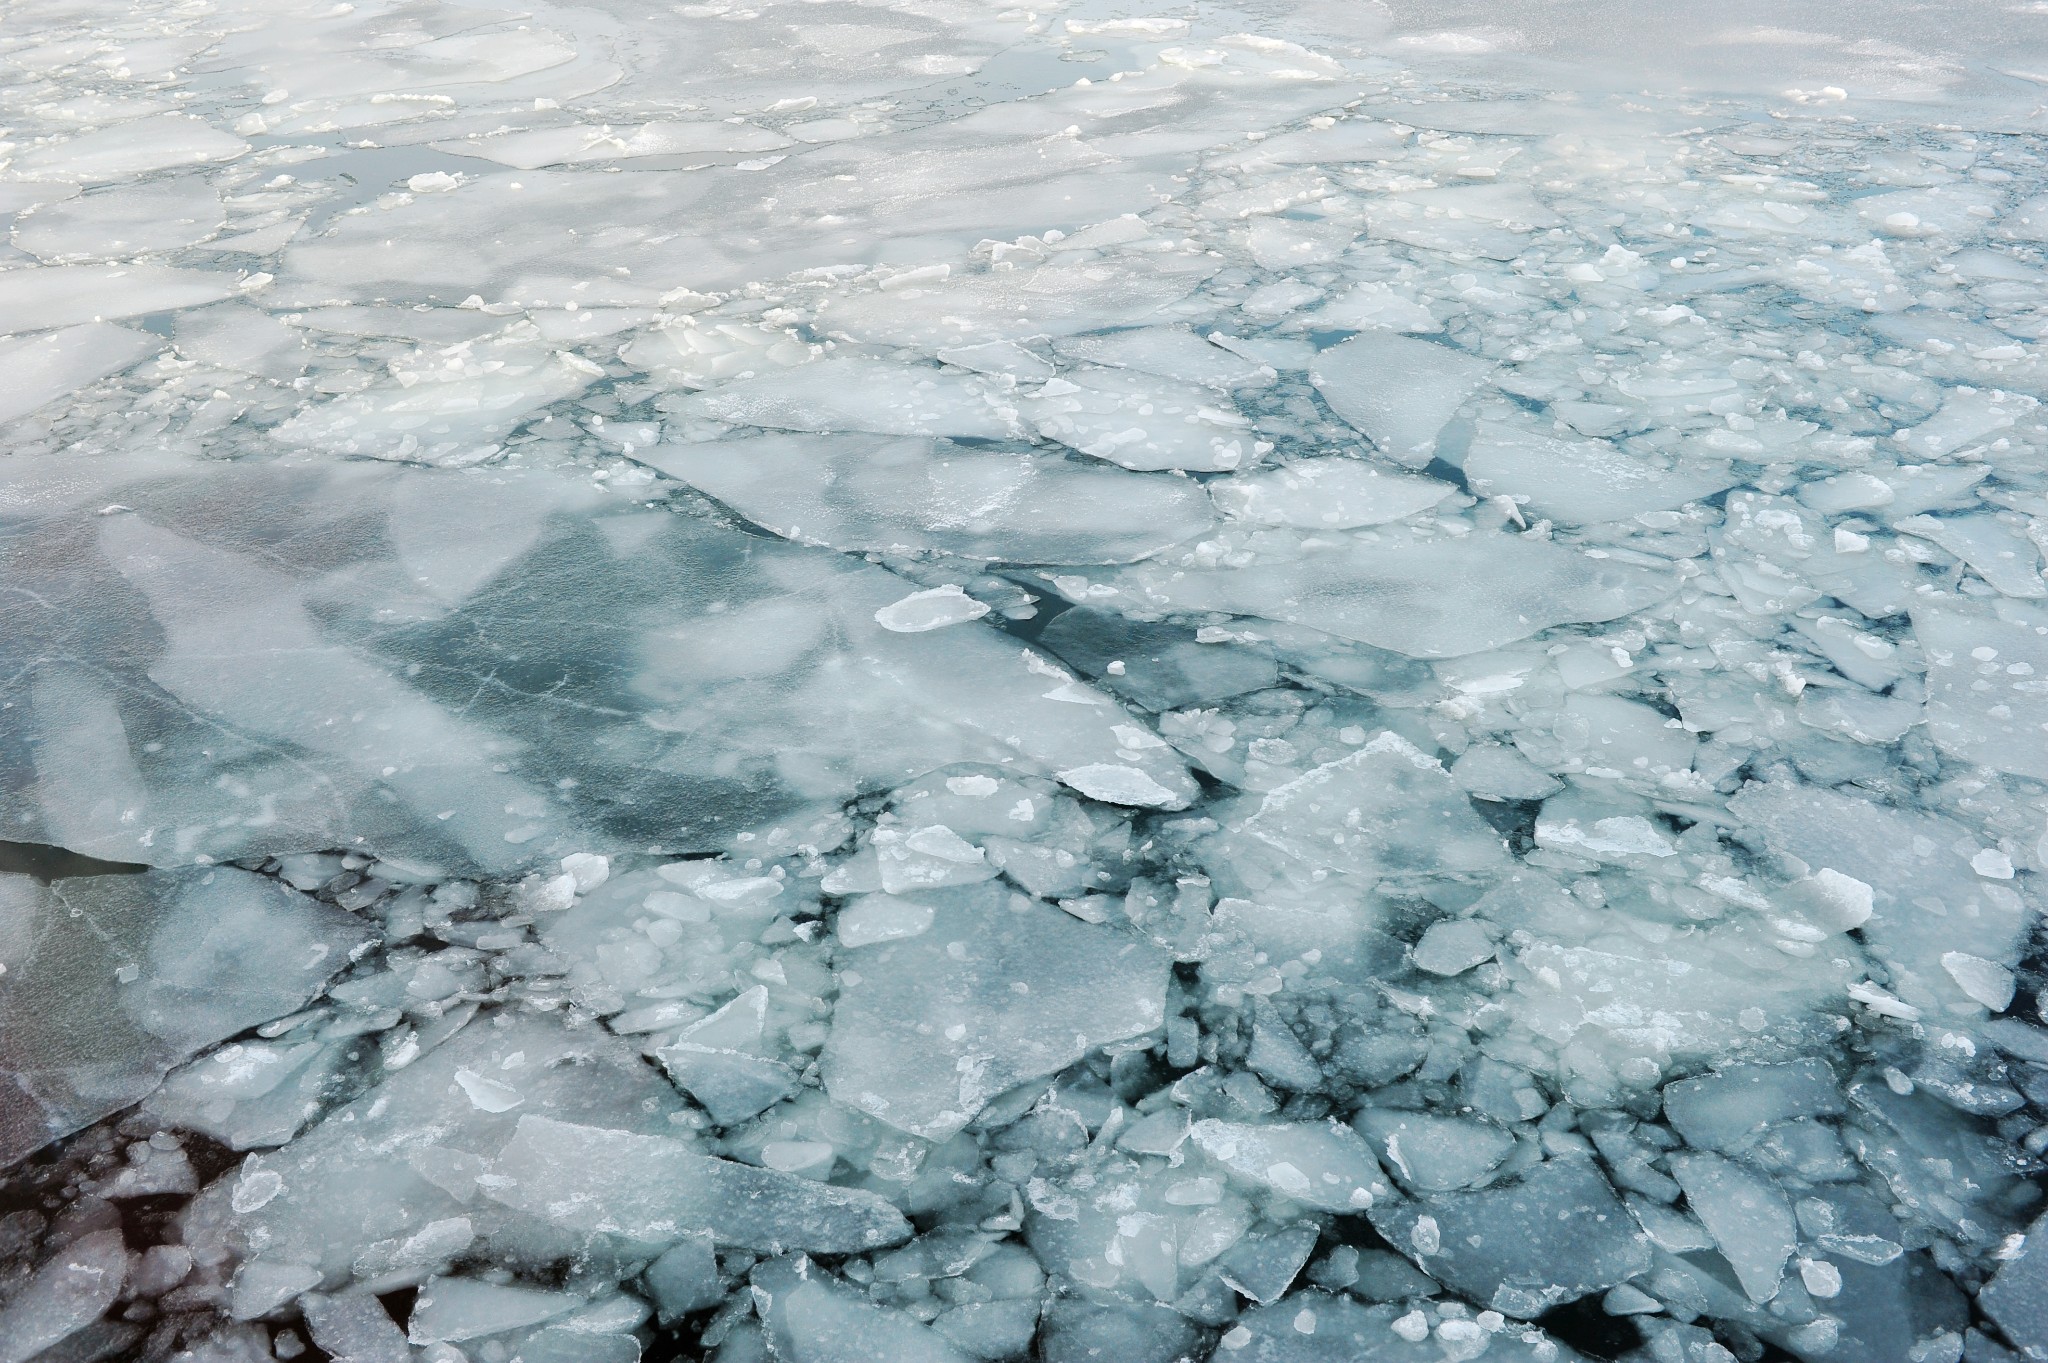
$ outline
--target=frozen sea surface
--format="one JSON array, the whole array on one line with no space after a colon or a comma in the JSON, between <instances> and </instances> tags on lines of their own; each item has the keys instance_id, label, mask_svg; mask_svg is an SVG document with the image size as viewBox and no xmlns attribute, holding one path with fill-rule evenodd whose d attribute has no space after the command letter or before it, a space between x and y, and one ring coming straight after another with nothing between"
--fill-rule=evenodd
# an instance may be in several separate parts
<instances>
[{"instance_id":1,"label":"frozen sea surface","mask_svg":"<svg viewBox=\"0 0 2048 1363\"><path fill-rule=\"evenodd\" d=\"M2039 927L2048 844L2048 4L1815 0L979 5L954 0L460 5L452 0L7 0L0 31L0 1363L659 1363L1463 1363L1993 1363L2048 1358L2048 961Z\"/></svg>"}]
</instances>

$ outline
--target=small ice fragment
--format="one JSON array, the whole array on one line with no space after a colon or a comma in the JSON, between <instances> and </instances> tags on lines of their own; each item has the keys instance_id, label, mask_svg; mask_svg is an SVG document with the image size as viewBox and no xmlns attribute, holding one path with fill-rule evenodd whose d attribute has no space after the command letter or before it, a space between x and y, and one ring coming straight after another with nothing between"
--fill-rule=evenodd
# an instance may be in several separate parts
<instances>
[{"instance_id":1,"label":"small ice fragment","mask_svg":"<svg viewBox=\"0 0 2048 1363\"><path fill-rule=\"evenodd\" d=\"M521 1104L524 1098L518 1091L505 1084L486 1078L466 1069L458 1069L454 1076L456 1082L465 1092L474 1108L488 1113L503 1113Z\"/></svg>"},{"instance_id":2,"label":"small ice fragment","mask_svg":"<svg viewBox=\"0 0 2048 1363\"><path fill-rule=\"evenodd\" d=\"M1831 868L1823 867L1811 877L1811 882L1830 906L1839 913L1844 930L1859 927L1871 917L1874 911L1874 889L1869 884Z\"/></svg>"},{"instance_id":3,"label":"small ice fragment","mask_svg":"<svg viewBox=\"0 0 2048 1363\"><path fill-rule=\"evenodd\" d=\"M1089 798L1112 804L1154 807L1180 804L1179 797L1139 768L1107 763L1096 763L1057 772L1057 778Z\"/></svg>"},{"instance_id":4,"label":"small ice fragment","mask_svg":"<svg viewBox=\"0 0 2048 1363\"><path fill-rule=\"evenodd\" d=\"M926 931L933 921L934 908L930 905L880 893L861 896L840 912L836 924L837 936L842 946L853 948L878 942L916 936Z\"/></svg>"},{"instance_id":5,"label":"small ice fragment","mask_svg":"<svg viewBox=\"0 0 2048 1363\"><path fill-rule=\"evenodd\" d=\"M1397 1336L1411 1343L1420 1343L1428 1337L1430 1328L1426 1317L1421 1310L1415 1309L1393 1320L1390 1327Z\"/></svg>"},{"instance_id":6,"label":"small ice fragment","mask_svg":"<svg viewBox=\"0 0 2048 1363\"><path fill-rule=\"evenodd\" d=\"M876 611L873 618L886 629L898 633L921 633L977 619L989 613L990 606L966 595L957 584L946 585L914 593Z\"/></svg>"},{"instance_id":7,"label":"small ice fragment","mask_svg":"<svg viewBox=\"0 0 2048 1363\"><path fill-rule=\"evenodd\" d=\"M825 1172L830 1168L836 1153L831 1144L815 1141L770 1141L763 1145L761 1152L761 1164L770 1169L787 1173Z\"/></svg>"},{"instance_id":8,"label":"small ice fragment","mask_svg":"<svg viewBox=\"0 0 2048 1363\"><path fill-rule=\"evenodd\" d=\"M1804 1286L1810 1295L1819 1298L1830 1298L1841 1292L1842 1280L1839 1269L1829 1261L1822 1259L1801 1259L1798 1263L1799 1272Z\"/></svg>"},{"instance_id":9,"label":"small ice fragment","mask_svg":"<svg viewBox=\"0 0 2048 1363\"><path fill-rule=\"evenodd\" d=\"M462 182L458 177L445 172L436 171L413 175L407 182L408 189L415 193L435 193L451 191L459 187Z\"/></svg>"},{"instance_id":10,"label":"small ice fragment","mask_svg":"<svg viewBox=\"0 0 2048 1363\"><path fill-rule=\"evenodd\" d=\"M1987 848L1979 851L1971 858L1972 869L1980 876L1990 879L2009 880L2013 878L2015 869L2010 857L2002 851Z\"/></svg>"},{"instance_id":11,"label":"small ice fragment","mask_svg":"<svg viewBox=\"0 0 2048 1363\"><path fill-rule=\"evenodd\" d=\"M239 1215L246 1215L262 1208L283 1191L284 1181L277 1172L265 1169L245 1171L230 1197L231 1208Z\"/></svg>"},{"instance_id":12,"label":"small ice fragment","mask_svg":"<svg viewBox=\"0 0 2048 1363\"><path fill-rule=\"evenodd\" d=\"M560 864L563 872L573 878L576 894L587 893L601 885L610 877L609 859L605 856L586 853L575 853L562 858Z\"/></svg>"}]
</instances>

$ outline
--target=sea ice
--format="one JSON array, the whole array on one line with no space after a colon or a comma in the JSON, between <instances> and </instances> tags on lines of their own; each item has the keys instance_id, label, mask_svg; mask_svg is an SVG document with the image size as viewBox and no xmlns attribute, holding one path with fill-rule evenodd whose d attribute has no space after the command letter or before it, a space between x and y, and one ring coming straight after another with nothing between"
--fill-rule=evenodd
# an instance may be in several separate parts
<instances>
[{"instance_id":1,"label":"sea ice","mask_svg":"<svg viewBox=\"0 0 2048 1363\"><path fill-rule=\"evenodd\" d=\"M1485 1362L1988 1363L2047 1355L2048 982L2037 930L2048 847L2048 169L2040 145L2048 21L2023 5L1489 6L1476 0L1141 10L859 3L481 8L445 1L23 4L0 48L0 1363L450 1363Z\"/></svg>"}]
</instances>

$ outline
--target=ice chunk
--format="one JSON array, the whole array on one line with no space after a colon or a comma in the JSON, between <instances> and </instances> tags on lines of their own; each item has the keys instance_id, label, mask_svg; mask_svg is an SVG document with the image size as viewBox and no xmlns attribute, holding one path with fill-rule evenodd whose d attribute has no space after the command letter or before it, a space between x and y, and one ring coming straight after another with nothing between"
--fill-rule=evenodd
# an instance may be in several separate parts
<instances>
[{"instance_id":1,"label":"ice chunk","mask_svg":"<svg viewBox=\"0 0 2048 1363\"><path fill-rule=\"evenodd\" d=\"M314 1343L339 1363L408 1363L412 1356L406 1334L394 1323L381 1302L369 1294L349 1294L329 1296L311 1293L302 1296L299 1303Z\"/></svg>"},{"instance_id":2,"label":"ice chunk","mask_svg":"<svg viewBox=\"0 0 2048 1363\"><path fill-rule=\"evenodd\" d=\"M1378 331L1362 333L1320 354L1311 369L1312 380L1334 412L1369 437L1386 456L1418 469L1434 456L1438 434L1468 398L1493 373L1494 365L1446 345Z\"/></svg>"},{"instance_id":3,"label":"ice chunk","mask_svg":"<svg viewBox=\"0 0 2048 1363\"><path fill-rule=\"evenodd\" d=\"M1394 528L1236 567L1162 559L1121 574L1138 602L1153 609L1220 610L1298 624L1415 657L1447 657L1485 651L1567 621L1602 621L1625 615L1665 596L1676 584L1663 574L1610 559L1596 560L1557 544L1483 531L1451 539L1419 536ZM1446 581L1462 584L1455 594L1442 590Z\"/></svg>"},{"instance_id":4,"label":"ice chunk","mask_svg":"<svg viewBox=\"0 0 2048 1363\"><path fill-rule=\"evenodd\" d=\"M1778 1294L1785 1266L1799 1240L1798 1229L1782 1190L1759 1173L1717 1155L1697 1154L1673 1157L1672 1173L1685 1191L1687 1200L1729 1261L1749 1298L1758 1302L1770 1301Z\"/></svg>"},{"instance_id":5,"label":"ice chunk","mask_svg":"<svg viewBox=\"0 0 2048 1363\"><path fill-rule=\"evenodd\" d=\"M1940 749L1964 760L2039 779L2048 778L2048 743L2031 740L2035 734L2048 740L2048 693L2040 684L2048 674L2048 614L2015 605L1996 615L1962 609L1959 599L1940 602L1938 598L1912 609L1914 633L1928 656L1927 733ZM2015 733L2027 733L2030 741L2014 742Z\"/></svg>"},{"instance_id":6,"label":"ice chunk","mask_svg":"<svg viewBox=\"0 0 2048 1363\"><path fill-rule=\"evenodd\" d=\"M15 244L46 262L129 257L187 247L214 235L226 218L218 193L202 178L184 177L93 193L44 207L18 223L13 234Z\"/></svg>"},{"instance_id":7,"label":"ice chunk","mask_svg":"<svg viewBox=\"0 0 2048 1363\"><path fill-rule=\"evenodd\" d=\"M2048 1356L2048 1216L2036 1220L2026 1231L2016 1255L2000 1267L1995 1277L1984 1287L1978 1299L1983 1308L2025 1356Z\"/></svg>"},{"instance_id":8,"label":"ice chunk","mask_svg":"<svg viewBox=\"0 0 2048 1363\"><path fill-rule=\"evenodd\" d=\"M1540 800L1558 792L1561 787L1555 778L1538 768L1516 749L1495 744L1473 744L1451 764L1450 771L1453 779L1476 797L1494 800Z\"/></svg>"},{"instance_id":9,"label":"ice chunk","mask_svg":"<svg viewBox=\"0 0 2048 1363\"><path fill-rule=\"evenodd\" d=\"M1846 1110L1834 1073L1821 1060L1804 1060L1778 1065L1731 1065L1712 1074L1667 1085L1663 1094L1666 1114L1672 1125L1696 1148L1735 1153L1748 1146L1765 1128L1796 1119L1839 1115Z\"/></svg>"},{"instance_id":10,"label":"ice chunk","mask_svg":"<svg viewBox=\"0 0 2048 1363\"><path fill-rule=\"evenodd\" d=\"M831 1280L818 1266L805 1258L772 1260L756 1269L751 1280L758 1308L774 1344L774 1357L794 1363L849 1363L856 1359L888 1359L911 1363L970 1363L974 1356L960 1350L945 1337L903 1311L873 1304Z\"/></svg>"},{"instance_id":11,"label":"ice chunk","mask_svg":"<svg viewBox=\"0 0 2048 1363\"><path fill-rule=\"evenodd\" d=\"M863 895L841 909L834 925L840 945L851 948L918 935L929 929L934 919L935 908L929 903L886 894Z\"/></svg>"},{"instance_id":12,"label":"ice chunk","mask_svg":"<svg viewBox=\"0 0 2048 1363\"><path fill-rule=\"evenodd\" d=\"M0 1310L0 1359L7 1363L26 1363L92 1324L113 1305L126 1281L129 1257L119 1229L95 1230L57 1249Z\"/></svg>"},{"instance_id":13,"label":"ice chunk","mask_svg":"<svg viewBox=\"0 0 2048 1363\"><path fill-rule=\"evenodd\" d=\"M538 410L582 391L600 371L588 362L514 337L486 344L471 356L400 370L399 381L305 409L276 428L272 435L284 443L333 453L450 467L480 462L498 453L500 440Z\"/></svg>"},{"instance_id":14,"label":"ice chunk","mask_svg":"<svg viewBox=\"0 0 2048 1363\"><path fill-rule=\"evenodd\" d=\"M159 343L140 333L106 323L90 322L45 335L0 341L0 367L10 376L6 390L0 394L0 424L24 416L93 382L130 367L159 349Z\"/></svg>"},{"instance_id":15,"label":"ice chunk","mask_svg":"<svg viewBox=\"0 0 2048 1363\"><path fill-rule=\"evenodd\" d=\"M135 119L33 147L15 156L9 169L16 178L45 181L105 182L129 179L152 171L231 160L247 150L249 144L190 116L169 114Z\"/></svg>"},{"instance_id":16,"label":"ice chunk","mask_svg":"<svg viewBox=\"0 0 2048 1363\"><path fill-rule=\"evenodd\" d=\"M747 1120L788 1095L796 1088L797 1075L767 1051L766 1022L768 995L764 985L744 991L715 1012L685 1028L675 1042L654 1052L676 1083L704 1106L717 1124L728 1126Z\"/></svg>"},{"instance_id":17,"label":"ice chunk","mask_svg":"<svg viewBox=\"0 0 2048 1363\"><path fill-rule=\"evenodd\" d=\"M231 279L208 272L142 264L118 266L81 264L18 268L0 272L0 334L75 326L197 306L230 296L234 291Z\"/></svg>"},{"instance_id":18,"label":"ice chunk","mask_svg":"<svg viewBox=\"0 0 2048 1363\"><path fill-rule=\"evenodd\" d=\"M281 382L300 375L310 358L302 331L265 312L245 305L231 302L180 314L175 334L178 351L183 357Z\"/></svg>"},{"instance_id":19,"label":"ice chunk","mask_svg":"<svg viewBox=\"0 0 2048 1363\"><path fill-rule=\"evenodd\" d=\"M1496 1310L1527 1320L1552 1306L1607 1289L1649 1268L1652 1249L1591 1159L1563 1158L1541 1163L1515 1183L1474 1192L1432 1194L1409 1202L1382 1204L1369 1215L1376 1229L1432 1276Z\"/></svg>"},{"instance_id":20,"label":"ice chunk","mask_svg":"<svg viewBox=\"0 0 2048 1363\"><path fill-rule=\"evenodd\" d=\"M2024 524L2014 525L1988 514L1944 517L1916 516L1897 522L1895 528L1927 539L1963 560L1999 592L2011 597L2034 598L2048 596L2048 586L2041 577L2041 550L2025 532Z\"/></svg>"},{"instance_id":21,"label":"ice chunk","mask_svg":"<svg viewBox=\"0 0 2048 1363\"><path fill-rule=\"evenodd\" d=\"M993 883L930 893L932 925L918 936L842 950L835 961L841 993L821 1065L828 1092L841 1103L927 1139L942 1139L963 1128L997 1095L1063 1068L1098 1046L1144 1034L1163 1025L1168 958L1161 950L1104 927L1084 923Z\"/></svg>"},{"instance_id":22,"label":"ice chunk","mask_svg":"<svg viewBox=\"0 0 2048 1363\"><path fill-rule=\"evenodd\" d=\"M718 1304L724 1293L710 1235L682 1237L648 1267L646 1278L661 1320L666 1323L698 1310Z\"/></svg>"},{"instance_id":23,"label":"ice chunk","mask_svg":"<svg viewBox=\"0 0 2048 1363\"><path fill-rule=\"evenodd\" d=\"M1353 1120L1354 1127L1370 1138L1384 1161L1405 1184L1424 1192L1443 1192L1472 1187L1480 1182L1515 1149L1514 1135L1479 1121L1378 1108L1365 1108Z\"/></svg>"},{"instance_id":24,"label":"ice chunk","mask_svg":"<svg viewBox=\"0 0 2048 1363\"><path fill-rule=\"evenodd\" d=\"M1943 968L1962 990L1971 998L1993 1012L2000 1012L2009 1007L2015 994L2016 984L2013 972L2003 965L1961 952L1947 952L1940 958Z\"/></svg>"},{"instance_id":25,"label":"ice chunk","mask_svg":"<svg viewBox=\"0 0 2048 1363\"><path fill-rule=\"evenodd\" d=\"M8 925L0 985L0 1028L10 1040L0 1071L8 1096L0 1122L0 1167L11 1166L38 1147L138 1100L155 1088L171 1065L237 1032L291 1012L317 993L371 936L361 920L265 878L230 866L139 875L71 878L45 886L19 875L0 875L0 921Z\"/></svg>"},{"instance_id":26,"label":"ice chunk","mask_svg":"<svg viewBox=\"0 0 2048 1363\"><path fill-rule=\"evenodd\" d=\"M1269 1004L1255 1000L1252 1007L1252 1039L1245 1061L1247 1067L1279 1088L1312 1093L1322 1087L1323 1071L1286 1022Z\"/></svg>"},{"instance_id":27,"label":"ice chunk","mask_svg":"<svg viewBox=\"0 0 2048 1363\"><path fill-rule=\"evenodd\" d=\"M566 1293L472 1279L451 1277L432 1279L422 1286L408 1322L407 1335L412 1344L423 1345L458 1342L519 1329L561 1316L583 1305L581 1299Z\"/></svg>"},{"instance_id":28,"label":"ice chunk","mask_svg":"<svg viewBox=\"0 0 2048 1363\"><path fill-rule=\"evenodd\" d=\"M1418 968L1438 976L1455 976L1492 958L1495 952L1495 944L1485 924L1471 919L1448 919L1432 924L1412 948L1411 957Z\"/></svg>"},{"instance_id":29,"label":"ice chunk","mask_svg":"<svg viewBox=\"0 0 2048 1363\"><path fill-rule=\"evenodd\" d=\"M492 1199L573 1229L617 1234L661 1245L694 1233L708 1232L717 1243L770 1251L781 1249L853 1254L902 1241L911 1230L893 1206L874 1193L832 1186L814 1179L706 1156L680 1141L535 1117L522 1118L511 1141L499 1152L480 1188Z\"/></svg>"},{"instance_id":30,"label":"ice chunk","mask_svg":"<svg viewBox=\"0 0 2048 1363\"><path fill-rule=\"evenodd\" d=\"M706 413L725 422L785 430L823 432L846 430L888 434L1004 439L1021 435L1015 411L979 379L948 372L852 357L833 357L777 373L725 382L691 401Z\"/></svg>"},{"instance_id":31,"label":"ice chunk","mask_svg":"<svg viewBox=\"0 0 2048 1363\"><path fill-rule=\"evenodd\" d=\"M937 550L967 558L1043 563L1110 563L1136 560L1203 531L1214 521L1197 488L1180 480L1158 479L1035 453L993 453L920 441L839 435L827 439L785 436L697 445L661 445L635 456L694 485L760 524L791 539L848 550Z\"/></svg>"},{"instance_id":32,"label":"ice chunk","mask_svg":"<svg viewBox=\"0 0 2048 1363\"><path fill-rule=\"evenodd\" d=\"M1361 460L1325 459L1290 463L1249 475L1211 481L1207 490L1219 509L1233 518L1255 524L1316 529L1346 529L1398 520L1436 505L1455 491L1451 485L1435 479L1389 473Z\"/></svg>"},{"instance_id":33,"label":"ice chunk","mask_svg":"<svg viewBox=\"0 0 2048 1363\"><path fill-rule=\"evenodd\" d=\"M1357 1133L1334 1122L1309 1122L1263 1125L1208 1119L1196 1122L1190 1130L1191 1140L1206 1155L1255 1186L1268 1189L1309 1207L1353 1215L1373 1206L1389 1192L1371 1148Z\"/></svg>"},{"instance_id":34,"label":"ice chunk","mask_svg":"<svg viewBox=\"0 0 2048 1363\"><path fill-rule=\"evenodd\" d=\"M687 121L652 121L627 130L581 125L489 133L485 136L433 144L439 150L481 158L518 169L533 170L546 166L622 161L645 157L687 156L702 163L700 158L758 153L791 146L791 139L746 122Z\"/></svg>"},{"instance_id":35,"label":"ice chunk","mask_svg":"<svg viewBox=\"0 0 2048 1363\"><path fill-rule=\"evenodd\" d=\"M1153 807L1174 805L1180 798L1172 788L1162 785L1148 773L1138 768L1112 763L1095 763L1056 772L1060 780L1089 798L1112 804Z\"/></svg>"},{"instance_id":36,"label":"ice chunk","mask_svg":"<svg viewBox=\"0 0 2048 1363\"><path fill-rule=\"evenodd\" d=\"M1270 384L1273 376L1265 366L1252 363L1179 328L1149 327L1075 336L1055 340L1052 349L1064 356L1089 364L1125 368L1178 381L1222 389Z\"/></svg>"},{"instance_id":37,"label":"ice chunk","mask_svg":"<svg viewBox=\"0 0 2048 1363\"><path fill-rule=\"evenodd\" d=\"M1474 812L1467 797L1438 762L1390 731L1381 733L1352 755L1327 764L1268 793L1246 828L1256 837L1313 865L1397 883L1428 877L1483 874L1506 867L1507 857L1499 835Z\"/></svg>"},{"instance_id":38,"label":"ice chunk","mask_svg":"<svg viewBox=\"0 0 2048 1363\"><path fill-rule=\"evenodd\" d=\"M1184 383L1121 369L1078 369L1046 383L1037 395L1020 401L1020 408L1040 434L1130 470L1228 471L1253 462L1257 456L1249 423L1225 397Z\"/></svg>"},{"instance_id":39,"label":"ice chunk","mask_svg":"<svg viewBox=\"0 0 2048 1363\"><path fill-rule=\"evenodd\" d=\"M1731 486L1737 480L1730 464L1712 459L1684 458L1653 459L1635 455L1605 441L1567 440L1494 421L1479 422L1477 432L1461 462L1473 491L1482 495L1511 495L1532 514L1565 523L1612 521L1684 505Z\"/></svg>"}]
</instances>

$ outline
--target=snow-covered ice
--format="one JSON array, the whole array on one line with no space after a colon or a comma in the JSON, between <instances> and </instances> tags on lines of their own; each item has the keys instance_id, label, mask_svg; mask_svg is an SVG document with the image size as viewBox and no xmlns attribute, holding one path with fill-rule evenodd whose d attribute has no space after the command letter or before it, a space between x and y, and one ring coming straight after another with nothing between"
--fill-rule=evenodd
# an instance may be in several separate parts
<instances>
[{"instance_id":1,"label":"snow-covered ice","mask_svg":"<svg viewBox=\"0 0 2048 1363\"><path fill-rule=\"evenodd\" d=\"M877 0L681 4L20 0L0 27L0 1363L868 1363L872 1361L1993 1363L2048 1357L2048 899L2048 7L1991 0L1133 5Z\"/></svg>"}]
</instances>

